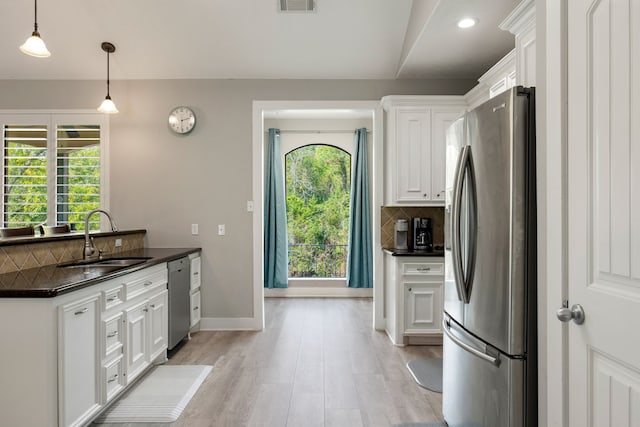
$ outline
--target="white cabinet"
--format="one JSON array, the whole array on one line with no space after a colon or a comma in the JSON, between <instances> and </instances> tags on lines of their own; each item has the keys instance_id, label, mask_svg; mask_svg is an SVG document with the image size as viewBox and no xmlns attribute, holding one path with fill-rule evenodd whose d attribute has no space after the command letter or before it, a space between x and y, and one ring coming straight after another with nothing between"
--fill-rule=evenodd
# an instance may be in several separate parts
<instances>
[{"instance_id":1,"label":"white cabinet","mask_svg":"<svg viewBox=\"0 0 640 427\"><path fill-rule=\"evenodd\" d=\"M500 29L511 32L515 37L515 48L478 79L478 84L465 95L469 110L473 109L487 100L512 87L518 85L529 87L536 87L536 27L535 19L536 13L535 0L522 0L510 14L500 24Z\"/></svg>"},{"instance_id":2,"label":"white cabinet","mask_svg":"<svg viewBox=\"0 0 640 427\"><path fill-rule=\"evenodd\" d=\"M464 112L466 105L463 97L453 96L387 96L382 99L382 104L386 112L387 129L385 143L385 193L384 198L386 206L442 206L444 202L445 188L445 163L446 127Z\"/></svg>"},{"instance_id":3,"label":"white cabinet","mask_svg":"<svg viewBox=\"0 0 640 427\"><path fill-rule=\"evenodd\" d=\"M536 11L535 0L523 0L518 5L503 21L500 25L501 29L512 33L515 37L515 84L527 87L536 87Z\"/></svg>"},{"instance_id":4,"label":"white cabinet","mask_svg":"<svg viewBox=\"0 0 640 427\"><path fill-rule=\"evenodd\" d=\"M404 282L405 294L404 304L405 308L405 334L442 333L441 326L443 305L442 290L443 282L440 280L427 280L418 282Z\"/></svg>"},{"instance_id":5,"label":"white cabinet","mask_svg":"<svg viewBox=\"0 0 640 427\"><path fill-rule=\"evenodd\" d=\"M126 386L126 382L124 358L124 349L125 327L124 314L121 310L107 316L103 313L102 325L103 323L102 334L103 349L102 354L102 383L103 403L108 403ZM106 291L106 295L114 295ZM122 285L118 288L122 291Z\"/></svg>"},{"instance_id":6,"label":"white cabinet","mask_svg":"<svg viewBox=\"0 0 640 427\"><path fill-rule=\"evenodd\" d=\"M50 298L0 298L0 324L12 326L0 330L2 340L16 346L15 351L2 353L2 366L10 367L5 373L7 387L0 387L0 425L66 426L85 425L109 403L118 397L131 382L154 363L166 360L168 321L167 298L167 263L162 263Z\"/></svg>"},{"instance_id":7,"label":"white cabinet","mask_svg":"<svg viewBox=\"0 0 640 427\"><path fill-rule=\"evenodd\" d=\"M126 335L126 349L125 353L126 363L125 367L128 382L134 380L149 364L147 356L149 352L148 341L148 318L147 314L148 310L146 301L143 301L125 311Z\"/></svg>"},{"instance_id":8,"label":"white cabinet","mask_svg":"<svg viewBox=\"0 0 640 427\"><path fill-rule=\"evenodd\" d=\"M149 352L148 359L150 363L166 351L168 343L168 291L163 289L149 298L148 305L149 325Z\"/></svg>"},{"instance_id":9,"label":"white cabinet","mask_svg":"<svg viewBox=\"0 0 640 427\"><path fill-rule=\"evenodd\" d=\"M385 278L384 282L386 331L394 344L401 345L416 343L431 344L438 344L442 342L442 331L441 326L443 307L444 260L439 257L409 256L395 256L385 253Z\"/></svg>"},{"instance_id":10,"label":"white cabinet","mask_svg":"<svg viewBox=\"0 0 640 427\"><path fill-rule=\"evenodd\" d=\"M189 254L190 262L190 328L193 329L197 327L201 319L201 293L200 289L201 285L201 259L200 252Z\"/></svg>"},{"instance_id":11,"label":"white cabinet","mask_svg":"<svg viewBox=\"0 0 640 427\"><path fill-rule=\"evenodd\" d=\"M99 328L100 322L100 293L95 293L59 307L59 392L60 397L59 406L59 419L60 425L67 426L83 425L101 405L100 374L99 370L100 364Z\"/></svg>"},{"instance_id":12,"label":"white cabinet","mask_svg":"<svg viewBox=\"0 0 640 427\"><path fill-rule=\"evenodd\" d=\"M201 294L199 290L191 294L190 299L191 312L190 315L190 327L192 328L196 326L200 322L201 318Z\"/></svg>"},{"instance_id":13,"label":"white cabinet","mask_svg":"<svg viewBox=\"0 0 640 427\"><path fill-rule=\"evenodd\" d=\"M126 382L131 382L143 372L152 362L166 351L168 343L168 312L167 287L168 275L165 263L161 268L152 267L127 276L124 284L127 301L132 301L123 312L126 326L126 343L124 351Z\"/></svg>"}]
</instances>

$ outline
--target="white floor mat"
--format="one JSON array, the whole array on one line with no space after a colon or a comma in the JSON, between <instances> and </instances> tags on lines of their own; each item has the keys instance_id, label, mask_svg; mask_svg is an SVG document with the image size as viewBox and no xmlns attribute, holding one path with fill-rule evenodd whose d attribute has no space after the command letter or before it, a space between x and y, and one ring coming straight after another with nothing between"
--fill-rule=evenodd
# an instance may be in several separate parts
<instances>
[{"instance_id":1,"label":"white floor mat","mask_svg":"<svg viewBox=\"0 0 640 427\"><path fill-rule=\"evenodd\" d=\"M213 367L205 365L163 365L157 367L123 396L99 417L94 421L98 423L166 422L172 422L176 421Z\"/></svg>"}]
</instances>

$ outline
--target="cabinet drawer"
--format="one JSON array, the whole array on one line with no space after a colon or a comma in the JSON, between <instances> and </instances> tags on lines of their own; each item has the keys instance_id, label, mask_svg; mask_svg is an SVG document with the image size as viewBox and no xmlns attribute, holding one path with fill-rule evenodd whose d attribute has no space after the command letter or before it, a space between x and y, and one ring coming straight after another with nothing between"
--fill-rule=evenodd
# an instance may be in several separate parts
<instances>
[{"instance_id":1,"label":"cabinet drawer","mask_svg":"<svg viewBox=\"0 0 640 427\"><path fill-rule=\"evenodd\" d=\"M166 270L166 264L163 269L135 278L125 283L125 290L126 300L130 300L160 286L166 286L168 277L167 268Z\"/></svg>"},{"instance_id":2,"label":"cabinet drawer","mask_svg":"<svg viewBox=\"0 0 640 427\"><path fill-rule=\"evenodd\" d=\"M124 288L122 284L117 285L117 286L107 290L102 291L103 295L103 311L107 311L113 308L118 306L123 303L125 299Z\"/></svg>"},{"instance_id":3,"label":"cabinet drawer","mask_svg":"<svg viewBox=\"0 0 640 427\"><path fill-rule=\"evenodd\" d=\"M197 289L201 286L201 258L200 256L190 259L190 290L193 291Z\"/></svg>"},{"instance_id":4,"label":"cabinet drawer","mask_svg":"<svg viewBox=\"0 0 640 427\"><path fill-rule=\"evenodd\" d=\"M404 262L402 268L402 275L435 275L440 276L444 275L444 264L440 262Z\"/></svg>"},{"instance_id":5,"label":"cabinet drawer","mask_svg":"<svg viewBox=\"0 0 640 427\"><path fill-rule=\"evenodd\" d=\"M116 315L103 321L103 328L104 346L103 357L107 358L112 353L117 352L122 353L123 341L123 316L121 312Z\"/></svg>"},{"instance_id":6,"label":"cabinet drawer","mask_svg":"<svg viewBox=\"0 0 640 427\"><path fill-rule=\"evenodd\" d=\"M201 295L200 291L193 293L190 297L191 314L190 315L190 327L194 327L201 319Z\"/></svg>"},{"instance_id":7,"label":"cabinet drawer","mask_svg":"<svg viewBox=\"0 0 640 427\"><path fill-rule=\"evenodd\" d=\"M124 368L124 359L122 355L103 366L103 387L105 399L105 403L111 401L119 391L123 389L125 385Z\"/></svg>"}]
</instances>

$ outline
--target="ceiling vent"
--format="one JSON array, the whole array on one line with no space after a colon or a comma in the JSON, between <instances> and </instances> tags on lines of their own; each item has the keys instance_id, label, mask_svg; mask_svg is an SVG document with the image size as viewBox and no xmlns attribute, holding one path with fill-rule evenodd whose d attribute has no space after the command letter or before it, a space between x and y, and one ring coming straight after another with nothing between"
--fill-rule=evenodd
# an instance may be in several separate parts
<instances>
[{"instance_id":1,"label":"ceiling vent","mask_svg":"<svg viewBox=\"0 0 640 427\"><path fill-rule=\"evenodd\" d=\"M315 0L279 0L279 6L281 12L316 12L316 7Z\"/></svg>"}]
</instances>

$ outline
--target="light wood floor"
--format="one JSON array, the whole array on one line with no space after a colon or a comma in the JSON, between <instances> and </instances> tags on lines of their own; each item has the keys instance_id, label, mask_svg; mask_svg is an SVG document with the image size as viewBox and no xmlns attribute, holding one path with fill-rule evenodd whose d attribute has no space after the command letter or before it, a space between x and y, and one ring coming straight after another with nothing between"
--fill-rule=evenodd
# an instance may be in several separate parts
<instances>
[{"instance_id":1,"label":"light wood floor","mask_svg":"<svg viewBox=\"0 0 640 427\"><path fill-rule=\"evenodd\" d=\"M394 347L385 333L372 330L372 299L294 299L266 298L265 303L266 329L259 332L198 332L169 360L168 364L211 364L215 367L173 427L246 426L290 427L307 426L390 426L401 423L442 421L441 395L421 388L413 380L405 365L410 360L422 357L442 357L442 346L422 346ZM124 427L122 423L102 426ZM157 427L163 424L150 424Z\"/></svg>"}]
</instances>

